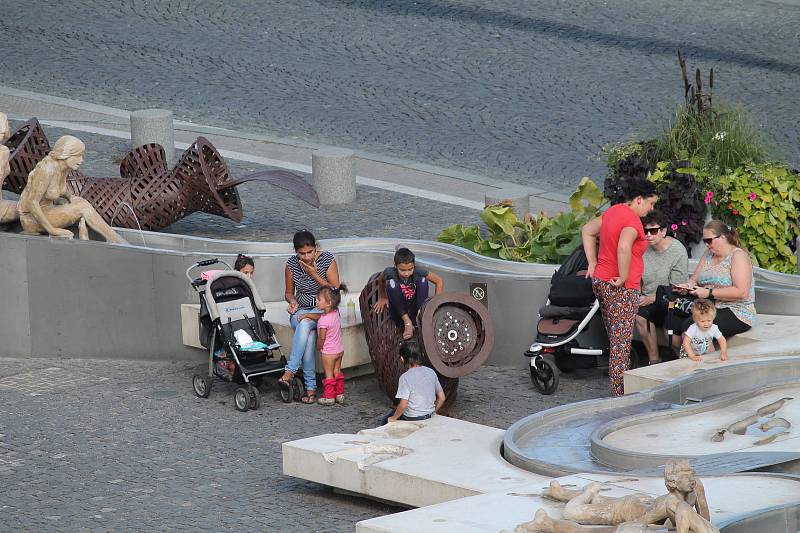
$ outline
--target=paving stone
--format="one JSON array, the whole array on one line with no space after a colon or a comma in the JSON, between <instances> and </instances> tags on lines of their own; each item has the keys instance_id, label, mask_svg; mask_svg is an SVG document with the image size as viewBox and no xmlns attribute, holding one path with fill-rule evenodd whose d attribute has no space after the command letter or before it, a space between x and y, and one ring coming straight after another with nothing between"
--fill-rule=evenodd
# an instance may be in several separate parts
<instances>
[{"instance_id":1,"label":"paving stone","mask_svg":"<svg viewBox=\"0 0 800 533\"><path fill-rule=\"evenodd\" d=\"M42 392L40 396L29 397L20 386L0 390L0 431L5 448L0 448L0 487L0 501L5 525L15 531L51 532L72 531L295 531L352 532L357 521L401 510L366 499L334 493L326 487L281 475L281 442L333 432L353 432L375 425L388 404L371 375L347 381L348 401L336 408L281 403L274 384L265 385L261 409L241 414L233 408L231 399L235 386L217 381L208 400L197 399L190 386L195 365L183 362L150 362L4 358L0 360L0 379L6 384L50 368L62 368L66 372L94 377L93 386ZM533 390L526 367L515 369L486 366L461 381L454 417L502 428L533 412L571 401L607 396L607 379L600 370L565 376L556 394L543 397ZM124 393L134 387L141 391L176 390L176 396L159 401L145 394Z\"/></svg>"}]
</instances>

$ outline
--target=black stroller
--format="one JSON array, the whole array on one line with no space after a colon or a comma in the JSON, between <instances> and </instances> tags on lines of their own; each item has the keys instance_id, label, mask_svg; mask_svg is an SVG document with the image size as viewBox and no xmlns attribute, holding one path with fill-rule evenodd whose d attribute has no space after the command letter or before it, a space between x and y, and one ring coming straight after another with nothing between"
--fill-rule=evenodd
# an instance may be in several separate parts
<instances>
[{"instance_id":1,"label":"black stroller","mask_svg":"<svg viewBox=\"0 0 800 533\"><path fill-rule=\"evenodd\" d=\"M218 259L210 259L195 263L187 269L186 274L193 289L198 292L200 301L199 324L200 343L209 351L208 373L195 373L193 377L193 387L197 396L207 398L211 391L214 376L228 382L244 384L234 392L234 404L237 410L257 409L261 403L258 387L265 375L283 373L286 363L272 325L264 319L265 308L253 282L244 274L232 270L228 264ZM280 387L281 399L286 403L299 399L303 389L302 383L296 376L289 388ZM200 278L194 278L189 274L193 269L215 265L224 264L227 270L210 271ZM275 352L279 353L279 358L275 359Z\"/></svg>"},{"instance_id":2,"label":"black stroller","mask_svg":"<svg viewBox=\"0 0 800 533\"><path fill-rule=\"evenodd\" d=\"M547 303L539 311L540 318L537 325L537 333L533 343L524 355L530 358L530 374L533 385L542 394L549 395L556 391L559 381L559 371L567 373L577 369L593 368L608 365L608 339L599 310L599 305L593 293L590 279L584 276L588 263L582 246L579 246L564 262L553 275Z\"/></svg>"}]
</instances>

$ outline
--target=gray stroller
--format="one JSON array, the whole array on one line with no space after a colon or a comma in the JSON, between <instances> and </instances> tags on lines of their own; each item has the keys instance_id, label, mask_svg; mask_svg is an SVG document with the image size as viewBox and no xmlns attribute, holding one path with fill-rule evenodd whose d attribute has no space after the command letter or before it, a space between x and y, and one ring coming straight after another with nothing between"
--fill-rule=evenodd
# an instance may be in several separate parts
<instances>
[{"instance_id":1,"label":"gray stroller","mask_svg":"<svg viewBox=\"0 0 800 533\"><path fill-rule=\"evenodd\" d=\"M234 392L234 405L239 412L258 408L260 404L259 386L264 376L283 374L286 361L272 326L264 317L266 310L254 284L247 276L231 269L227 263L218 259L211 259L193 263L185 273L193 289L198 292L200 301L199 324L200 342L209 351L208 373L195 373L193 377L193 388L197 396L207 398L211 391L214 376L228 382L234 382L242 385ZM282 400L287 403L299 400L303 390L302 381L296 376L289 388L279 387ZM210 266L222 263L228 270L211 271L199 278L192 278L191 270Z\"/></svg>"}]
</instances>

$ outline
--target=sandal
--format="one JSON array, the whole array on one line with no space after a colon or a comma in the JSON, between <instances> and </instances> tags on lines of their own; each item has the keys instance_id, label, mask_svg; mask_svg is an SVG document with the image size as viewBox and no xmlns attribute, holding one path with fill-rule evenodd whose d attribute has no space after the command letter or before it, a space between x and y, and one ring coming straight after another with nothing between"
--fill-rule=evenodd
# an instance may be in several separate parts
<instances>
[{"instance_id":1,"label":"sandal","mask_svg":"<svg viewBox=\"0 0 800 533\"><path fill-rule=\"evenodd\" d=\"M314 404L317 402L317 395L316 391L309 391L307 390L304 395L301 399L300 401L305 404L309 405Z\"/></svg>"},{"instance_id":2,"label":"sandal","mask_svg":"<svg viewBox=\"0 0 800 533\"><path fill-rule=\"evenodd\" d=\"M411 338L413 335L414 331L414 327L413 323L409 321L404 323L404 327L403 334L402 336L403 340L407 340Z\"/></svg>"}]
</instances>

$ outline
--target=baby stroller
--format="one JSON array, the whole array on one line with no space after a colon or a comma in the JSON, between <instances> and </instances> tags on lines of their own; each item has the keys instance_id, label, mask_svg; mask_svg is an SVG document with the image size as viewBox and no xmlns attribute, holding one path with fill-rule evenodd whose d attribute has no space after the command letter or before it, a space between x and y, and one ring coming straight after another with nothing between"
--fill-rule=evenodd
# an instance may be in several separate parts
<instances>
[{"instance_id":1,"label":"baby stroller","mask_svg":"<svg viewBox=\"0 0 800 533\"><path fill-rule=\"evenodd\" d=\"M196 373L193 377L193 388L198 397L207 398L211 391L214 375L225 381L243 384L234 392L234 404L237 410L257 409L260 404L259 386L264 375L283 373L286 363L272 325L264 319L265 308L255 286L247 276L231 269L227 263L218 259L210 259L195 263L186 270L186 275L193 289L198 292L200 301L199 324L200 342L209 352L208 373ZM302 381L286 389L281 388L281 399L287 403L298 398L303 389ZM194 269L219 264L225 265L228 269L210 272L199 278L193 278L189 273ZM280 357L275 359L276 350Z\"/></svg>"},{"instance_id":2,"label":"baby stroller","mask_svg":"<svg viewBox=\"0 0 800 533\"><path fill-rule=\"evenodd\" d=\"M549 395L556 391L559 381L559 372L569 373L573 370L607 366L608 340L599 310L599 305L593 293L590 279L584 276L589 263L580 245L564 262L553 275L547 303L539 311L540 318L537 325L537 333L533 343L524 355L530 358L530 374L534 387L542 394Z\"/></svg>"}]
</instances>

